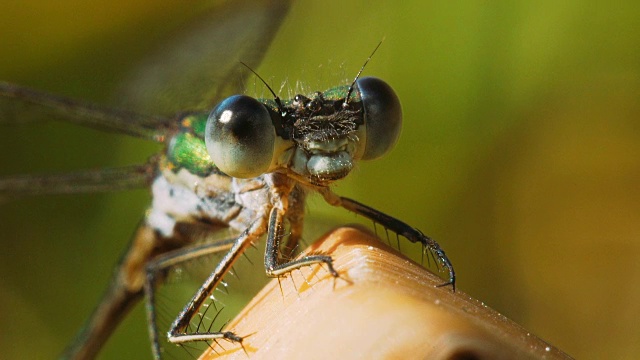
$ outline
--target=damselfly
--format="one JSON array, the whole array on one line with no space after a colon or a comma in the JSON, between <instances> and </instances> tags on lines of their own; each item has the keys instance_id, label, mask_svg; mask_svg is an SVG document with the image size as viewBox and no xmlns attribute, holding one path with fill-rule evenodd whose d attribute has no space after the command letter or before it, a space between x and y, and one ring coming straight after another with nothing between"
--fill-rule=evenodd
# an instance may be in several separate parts
<instances>
[{"instance_id":1,"label":"damselfly","mask_svg":"<svg viewBox=\"0 0 640 360\"><path fill-rule=\"evenodd\" d=\"M0 178L0 195L7 196L49 193L74 193L150 186L153 200L120 263L107 293L84 328L65 354L69 358L93 358L130 307L144 296L147 305L153 353L156 358L161 357L160 338L168 330L168 342L179 344L196 341L244 341L241 336L230 331L193 328L191 324L200 309L246 249L266 235L265 271L268 276L278 277L303 266L321 264L334 277L341 276L333 269L331 256L324 254L314 254L291 260L286 257L296 248L302 232L305 196L310 192L317 192L330 204L359 214L414 242L422 244L448 272L448 279L443 285L455 285L455 276L452 265L437 243L409 225L353 200L335 195L328 187L349 174L357 161L375 159L390 151L399 136L402 118L400 102L391 87L378 78L360 77L363 67L352 82L324 91L282 100L271 90L274 98L257 100L243 95L228 96L210 111L215 103L237 90L229 80L246 70L238 60L244 60L252 67L257 65L288 9L287 2L232 2L216 8L193 26L193 30L163 59L148 65L129 101L157 111L153 116L127 110L114 110L6 83L0 84L0 97L12 104L3 109L2 116L16 118L31 110L53 114L67 121L134 136L165 144L165 152L151 157L145 165L59 175ZM224 254L218 264L211 264L211 274L167 330L156 327L155 293L168 268L182 262L218 252ZM210 234L223 228L236 229L240 236L226 241L210 241Z\"/></svg>"}]
</instances>

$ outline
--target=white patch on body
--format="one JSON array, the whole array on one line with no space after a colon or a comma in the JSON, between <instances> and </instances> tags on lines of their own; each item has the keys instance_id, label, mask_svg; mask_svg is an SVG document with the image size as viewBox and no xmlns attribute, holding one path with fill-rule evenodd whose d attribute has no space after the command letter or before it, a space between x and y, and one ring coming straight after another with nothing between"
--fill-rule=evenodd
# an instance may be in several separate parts
<instances>
[{"instance_id":1,"label":"white patch on body","mask_svg":"<svg viewBox=\"0 0 640 360\"><path fill-rule=\"evenodd\" d=\"M253 179L232 179L230 189L222 189L222 191L204 191L204 193L216 193L216 196L204 196L196 194L193 189L188 188L179 182L174 182L161 175L155 179L152 185L153 198L151 207L146 218L147 224L165 237L171 237L174 232L174 228L177 222L195 222L205 220L221 223L225 223L231 227L241 231L256 219L257 213L269 200L268 188L261 177Z\"/></svg>"},{"instance_id":2,"label":"white patch on body","mask_svg":"<svg viewBox=\"0 0 640 360\"><path fill-rule=\"evenodd\" d=\"M159 176L154 181L152 187L153 200L152 201L151 210L147 216L147 223L153 228L157 230L164 236L170 237L173 233L174 226L178 220L192 217L202 200L191 191L181 186L177 186L168 182L165 177Z\"/></svg>"}]
</instances>

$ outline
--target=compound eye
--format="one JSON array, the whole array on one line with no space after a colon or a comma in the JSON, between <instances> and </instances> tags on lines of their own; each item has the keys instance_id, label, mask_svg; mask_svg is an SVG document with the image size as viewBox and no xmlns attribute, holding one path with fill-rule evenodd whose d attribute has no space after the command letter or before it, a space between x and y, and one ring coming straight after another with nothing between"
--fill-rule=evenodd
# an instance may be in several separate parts
<instances>
[{"instance_id":1,"label":"compound eye","mask_svg":"<svg viewBox=\"0 0 640 360\"><path fill-rule=\"evenodd\" d=\"M363 160L375 159L387 153L395 144L400 134L402 123L402 110L400 102L393 89L385 82L377 78L371 77L366 77L357 80L356 85L359 90L364 110L366 134L365 147L362 157Z\"/></svg>"},{"instance_id":2,"label":"compound eye","mask_svg":"<svg viewBox=\"0 0 640 360\"><path fill-rule=\"evenodd\" d=\"M205 142L207 150L214 164L223 172L233 177L244 178L250 178L259 176L269 170L274 153L275 139L275 129L272 123L270 114L264 105L252 97L241 95L236 95L223 100L211 113L207 121L205 133Z\"/></svg>"}]
</instances>

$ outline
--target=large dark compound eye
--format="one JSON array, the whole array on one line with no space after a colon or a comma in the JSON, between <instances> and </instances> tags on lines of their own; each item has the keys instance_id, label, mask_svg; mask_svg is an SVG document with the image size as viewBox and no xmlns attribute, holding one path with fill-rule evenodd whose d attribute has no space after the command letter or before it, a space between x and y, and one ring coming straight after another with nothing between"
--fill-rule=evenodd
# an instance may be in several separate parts
<instances>
[{"instance_id":1,"label":"large dark compound eye","mask_svg":"<svg viewBox=\"0 0 640 360\"><path fill-rule=\"evenodd\" d=\"M274 151L276 133L269 113L263 104L250 97L242 95L236 95L223 100L210 114L206 125L205 140L207 150L214 164L223 172L233 177L248 178L259 176L268 170L272 162Z\"/></svg>"},{"instance_id":2,"label":"large dark compound eye","mask_svg":"<svg viewBox=\"0 0 640 360\"><path fill-rule=\"evenodd\" d=\"M377 78L371 77L366 77L357 80L356 85L360 93L364 110L366 134L365 147L362 157L363 160L368 160L380 157L389 151L395 144L399 136L402 124L402 110L399 99L392 88L385 82Z\"/></svg>"}]
</instances>

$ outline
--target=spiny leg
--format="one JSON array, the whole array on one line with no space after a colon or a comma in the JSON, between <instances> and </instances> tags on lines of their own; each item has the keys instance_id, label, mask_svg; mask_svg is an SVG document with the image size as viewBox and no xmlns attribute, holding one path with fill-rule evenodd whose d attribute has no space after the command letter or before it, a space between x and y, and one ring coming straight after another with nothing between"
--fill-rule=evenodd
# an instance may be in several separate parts
<instances>
[{"instance_id":1,"label":"spiny leg","mask_svg":"<svg viewBox=\"0 0 640 360\"><path fill-rule=\"evenodd\" d=\"M177 344L194 341L207 341L219 339L225 339L234 342L242 343L242 337L238 336L231 332L226 332L210 331L199 333L189 333L188 328L191 321L197 314L211 293L220 283L224 275L228 273L235 262L245 251L250 245L266 232L267 225L266 214L260 214L256 220L236 239L234 240L227 253L221 260L213 271L197 291L172 324L168 333L168 341Z\"/></svg>"},{"instance_id":2,"label":"spiny leg","mask_svg":"<svg viewBox=\"0 0 640 360\"><path fill-rule=\"evenodd\" d=\"M154 259L146 266L146 279L144 289L146 296L146 308L149 327L149 332L152 345L152 352L155 359L160 359L161 352L156 314L157 310L155 297L158 283L162 280L161 277L166 276L165 271L170 268L193 259L229 250L232 246L236 239L232 238L217 241L212 243L189 247L169 252Z\"/></svg>"},{"instance_id":3,"label":"spiny leg","mask_svg":"<svg viewBox=\"0 0 640 360\"><path fill-rule=\"evenodd\" d=\"M369 219L406 238L410 241L416 243L420 243L434 254L439 262L446 268L449 274L448 282L438 285L439 287L451 285L454 292L456 278L453 266L448 258L437 242L424 234L417 229L397 219L356 201L348 198L338 196L327 189L320 192L326 201L333 206L339 206Z\"/></svg>"},{"instance_id":4,"label":"spiny leg","mask_svg":"<svg viewBox=\"0 0 640 360\"><path fill-rule=\"evenodd\" d=\"M283 237L284 223L283 215L275 206L271 211L269 219L269 230L266 244L265 255L265 269L268 276L273 277L278 277L305 266L321 263L325 263L331 275L337 278L339 275L333 266L333 261L330 255L308 255L296 260L279 263L280 255L279 256L280 242Z\"/></svg>"},{"instance_id":5,"label":"spiny leg","mask_svg":"<svg viewBox=\"0 0 640 360\"><path fill-rule=\"evenodd\" d=\"M280 247L281 254L280 258L286 261L292 260L295 256L296 251L302 238L304 223L304 208L299 209L295 209L290 202L286 217L289 227L289 232L284 246Z\"/></svg>"}]
</instances>

